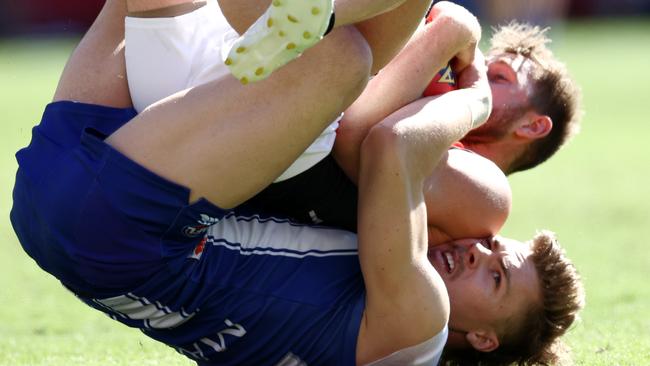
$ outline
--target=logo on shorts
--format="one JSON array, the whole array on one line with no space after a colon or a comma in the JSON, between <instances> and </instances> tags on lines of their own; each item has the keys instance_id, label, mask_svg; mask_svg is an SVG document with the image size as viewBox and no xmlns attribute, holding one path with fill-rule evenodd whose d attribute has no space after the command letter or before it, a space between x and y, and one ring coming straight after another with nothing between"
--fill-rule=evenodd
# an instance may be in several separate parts
<instances>
[{"instance_id":1,"label":"logo on shorts","mask_svg":"<svg viewBox=\"0 0 650 366\"><path fill-rule=\"evenodd\" d=\"M200 259L205 249L205 246L209 238L205 237L197 244L197 245L190 255L189 254L188 258L196 259Z\"/></svg>"},{"instance_id":2,"label":"logo on shorts","mask_svg":"<svg viewBox=\"0 0 650 366\"><path fill-rule=\"evenodd\" d=\"M195 237L204 234L208 229L210 225L216 224L219 220L218 218L214 218L204 214L200 214L201 217L197 225L188 225L183 228L183 234L189 237Z\"/></svg>"}]
</instances>

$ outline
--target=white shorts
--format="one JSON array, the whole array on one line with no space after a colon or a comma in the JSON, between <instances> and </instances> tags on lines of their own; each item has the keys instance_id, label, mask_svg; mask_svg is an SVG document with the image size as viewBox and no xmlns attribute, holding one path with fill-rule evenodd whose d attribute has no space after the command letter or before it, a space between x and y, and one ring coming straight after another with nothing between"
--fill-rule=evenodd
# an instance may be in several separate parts
<instances>
[{"instance_id":1,"label":"white shorts","mask_svg":"<svg viewBox=\"0 0 650 366\"><path fill-rule=\"evenodd\" d=\"M232 77L223 62L222 53L227 52L230 44L240 36L229 24L220 9L216 0L208 0L207 5L190 13L175 17L161 18L142 18L126 17L125 24L126 49L126 65L130 92L135 109L139 112L154 103L177 92L223 77ZM285 180L301 173L319 162L332 151L340 117L323 131L321 135L306 150L275 182Z\"/></svg>"}]
</instances>

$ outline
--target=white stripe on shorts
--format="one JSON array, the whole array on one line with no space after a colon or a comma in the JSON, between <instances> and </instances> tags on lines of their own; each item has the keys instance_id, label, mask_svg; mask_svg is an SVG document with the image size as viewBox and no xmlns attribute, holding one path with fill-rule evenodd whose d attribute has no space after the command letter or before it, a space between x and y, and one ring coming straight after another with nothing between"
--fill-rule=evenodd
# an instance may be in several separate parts
<instances>
[{"instance_id":1,"label":"white stripe on shorts","mask_svg":"<svg viewBox=\"0 0 650 366\"><path fill-rule=\"evenodd\" d=\"M273 218L261 218L257 216L233 216L225 217L216 224L211 226L207 232L208 244L225 247L231 250L237 250L243 255L271 255L301 258L312 256L317 257L351 255L358 255L357 238L356 234L347 231L323 227L316 227L296 224L289 221Z\"/></svg>"}]
</instances>

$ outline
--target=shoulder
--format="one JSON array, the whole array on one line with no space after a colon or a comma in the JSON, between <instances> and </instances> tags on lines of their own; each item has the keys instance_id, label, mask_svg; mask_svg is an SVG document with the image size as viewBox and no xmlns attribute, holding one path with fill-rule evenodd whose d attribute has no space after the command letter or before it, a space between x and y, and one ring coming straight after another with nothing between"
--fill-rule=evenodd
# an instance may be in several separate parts
<instances>
[{"instance_id":1,"label":"shoulder","mask_svg":"<svg viewBox=\"0 0 650 366\"><path fill-rule=\"evenodd\" d=\"M508 180L502 171L491 161L475 153L460 149L450 149L425 184L425 193L427 206L428 224L439 228L452 238L467 237L479 237L496 234L500 230L509 214L511 208L512 194Z\"/></svg>"},{"instance_id":2,"label":"shoulder","mask_svg":"<svg viewBox=\"0 0 650 366\"><path fill-rule=\"evenodd\" d=\"M512 194L508 179L501 169L492 161L480 155L468 150L456 149L451 149L446 164L441 164L446 171L441 175L447 179L452 179L454 184L458 189L462 189L467 192L467 196L473 196L475 202L481 202L485 213L491 212L498 213L499 219L504 221L509 214L512 198ZM458 199L462 201L462 196L449 195Z\"/></svg>"}]
</instances>

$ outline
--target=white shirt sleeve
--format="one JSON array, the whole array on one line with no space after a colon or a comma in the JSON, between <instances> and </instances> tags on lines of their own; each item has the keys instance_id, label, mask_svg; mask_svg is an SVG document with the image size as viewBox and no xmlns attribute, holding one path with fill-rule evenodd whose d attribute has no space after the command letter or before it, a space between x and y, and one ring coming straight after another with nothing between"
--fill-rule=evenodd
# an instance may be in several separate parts
<instances>
[{"instance_id":1,"label":"white shirt sleeve","mask_svg":"<svg viewBox=\"0 0 650 366\"><path fill-rule=\"evenodd\" d=\"M422 343L395 352L383 358L366 365L367 366L434 366L438 364L448 337L448 329L446 326L443 330L432 338Z\"/></svg>"}]
</instances>

